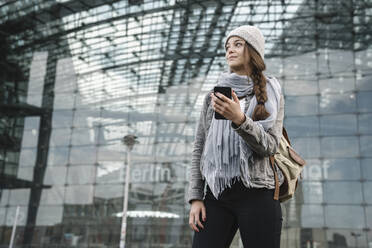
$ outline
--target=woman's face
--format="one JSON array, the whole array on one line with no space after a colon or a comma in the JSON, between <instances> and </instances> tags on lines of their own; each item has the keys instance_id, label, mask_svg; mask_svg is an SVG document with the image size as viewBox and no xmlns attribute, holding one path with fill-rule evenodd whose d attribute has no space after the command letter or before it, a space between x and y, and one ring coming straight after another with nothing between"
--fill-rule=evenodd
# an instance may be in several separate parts
<instances>
[{"instance_id":1,"label":"woman's face","mask_svg":"<svg viewBox=\"0 0 372 248\"><path fill-rule=\"evenodd\" d=\"M225 57L230 68L232 72L239 74L245 75L246 73L244 66L247 62L247 59L244 53L245 41L245 40L236 36L231 36L226 44L225 50L226 52Z\"/></svg>"}]
</instances>

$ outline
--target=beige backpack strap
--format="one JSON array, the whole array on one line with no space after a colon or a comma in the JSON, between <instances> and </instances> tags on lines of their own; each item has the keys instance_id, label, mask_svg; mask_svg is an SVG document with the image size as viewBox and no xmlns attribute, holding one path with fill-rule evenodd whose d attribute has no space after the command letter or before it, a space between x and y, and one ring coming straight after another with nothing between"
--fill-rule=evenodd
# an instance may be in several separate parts
<instances>
[{"instance_id":1,"label":"beige backpack strap","mask_svg":"<svg viewBox=\"0 0 372 248\"><path fill-rule=\"evenodd\" d=\"M274 156L270 156L270 163L274 173L275 183L275 189L274 196L274 200L279 200L279 182L277 172L275 169L275 161Z\"/></svg>"}]
</instances>

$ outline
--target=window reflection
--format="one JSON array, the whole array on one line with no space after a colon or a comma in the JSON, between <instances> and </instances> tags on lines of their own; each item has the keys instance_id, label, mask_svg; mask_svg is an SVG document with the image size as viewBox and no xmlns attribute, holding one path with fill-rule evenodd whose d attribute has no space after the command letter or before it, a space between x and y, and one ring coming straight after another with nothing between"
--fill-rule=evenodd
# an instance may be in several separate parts
<instances>
[{"instance_id":1,"label":"window reflection","mask_svg":"<svg viewBox=\"0 0 372 248\"><path fill-rule=\"evenodd\" d=\"M68 173L67 174L67 183L72 185L85 184L90 184L94 183L95 176L96 170L96 166L94 165L87 165L81 166L76 165L67 167L67 168Z\"/></svg>"},{"instance_id":2,"label":"window reflection","mask_svg":"<svg viewBox=\"0 0 372 248\"><path fill-rule=\"evenodd\" d=\"M327 203L334 204L361 204L363 201L362 191L360 182L325 182L324 184L325 194L325 198L327 202Z\"/></svg>"},{"instance_id":3,"label":"window reflection","mask_svg":"<svg viewBox=\"0 0 372 248\"><path fill-rule=\"evenodd\" d=\"M340 206L330 205L325 207L325 218L326 226L330 228L342 228L346 227L351 228L357 228L361 229L365 227L363 208L359 206Z\"/></svg>"},{"instance_id":4,"label":"window reflection","mask_svg":"<svg viewBox=\"0 0 372 248\"><path fill-rule=\"evenodd\" d=\"M359 132L362 134L372 134L372 125L369 123L372 123L372 114L361 114L358 116Z\"/></svg>"},{"instance_id":5,"label":"window reflection","mask_svg":"<svg viewBox=\"0 0 372 248\"><path fill-rule=\"evenodd\" d=\"M321 205L309 204L305 204L301 206L301 226L304 228L320 228L324 227L324 219L323 206Z\"/></svg>"},{"instance_id":6,"label":"window reflection","mask_svg":"<svg viewBox=\"0 0 372 248\"><path fill-rule=\"evenodd\" d=\"M93 185L70 185L66 187L65 199L65 203L67 204L71 204L78 205L76 204L83 205L92 204L93 200L93 195L94 189Z\"/></svg>"},{"instance_id":7,"label":"window reflection","mask_svg":"<svg viewBox=\"0 0 372 248\"><path fill-rule=\"evenodd\" d=\"M63 210L63 206L40 206L38 209L38 213L37 217L36 224L40 226L51 226L58 225L62 223Z\"/></svg>"},{"instance_id":8,"label":"window reflection","mask_svg":"<svg viewBox=\"0 0 372 248\"><path fill-rule=\"evenodd\" d=\"M355 93L351 93L333 94L325 93L321 95L319 107L320 107L320 113L324 114L333 113L351 113L356 111L356 97Z\"/></svg>"},{"instance_id":9,"label":"window reflection","mask_svg":"<svg viewBox=\"0 0 372 248\"><path fill-rule=\"evenodd\" d=\"M353 137L347 136L349 137L326 137L321 139L321 148L322 146L321 152L322 156L327 157L333 158L338 157L354 157L358 156L359 152L359 141L357 137Z\"/></svg>"},{"instance_id":10,"label":"window reflection","mask_svg":"<svg viewBox=\"0 0 372 248\"><path fill-rule=\"evenodd\" d=\"M357 132L357 120L356 115L332 115L328 116L321 116L320 121L320 126L321 134L324 135L328 136L335 135L349 135L347 134L355 135Z\"/></svg>"},{"instance_id":11,"label":"window reflection","mask_svg":"<svg viewBox=\"0 0 372 248\"><path fill-rule=\"evenodd\" d=\"M350 159L346 158L348 159L328 159L323 161L323 165L324 179L331 180L360 180L361 178L360 167L360 160L356 159Z\"/></svg>"}]
</instances>

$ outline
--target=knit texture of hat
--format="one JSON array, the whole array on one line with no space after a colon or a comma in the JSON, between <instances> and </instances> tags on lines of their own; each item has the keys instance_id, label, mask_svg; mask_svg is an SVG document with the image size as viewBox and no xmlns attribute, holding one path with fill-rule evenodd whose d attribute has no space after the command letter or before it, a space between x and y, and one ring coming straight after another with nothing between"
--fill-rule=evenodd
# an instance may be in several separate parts
<instances>
[{"instance_id":1,"label":"knit texture of hat","mask_svg":"<svg viewBox=\"0 0 372 248\"><path fill-rule=\"evenodd\" d=\"M244 25L237 28L231 31L226 38L225 43L225 48L229 38L233 36L237 36L243 39L247 42L258 52L260 56L264 59L264 50L265 42L264 37L260 30L257 27L248 25Z\"/></svg>"}]
</instances>

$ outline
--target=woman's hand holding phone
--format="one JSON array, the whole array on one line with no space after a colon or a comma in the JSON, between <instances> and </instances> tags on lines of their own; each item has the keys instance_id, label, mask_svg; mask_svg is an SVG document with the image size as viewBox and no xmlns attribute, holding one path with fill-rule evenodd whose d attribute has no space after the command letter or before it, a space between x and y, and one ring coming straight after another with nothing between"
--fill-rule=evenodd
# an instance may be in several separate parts
<instances>
[{"instance_id":1,"label":"woman's hand holding phone","mask_svg":"<svg viewBox=\"0 0 372 248\"><path fill-rule=\"evenodd\" d=\"M240 103L238 98L234 91L232 89L232 98L234 99L230 99L224 95L218 92L215 93L211 93L212 101L212 106L216 112L220 114L233 122L238 126L240 126L245 120L245 115L241 110Z\"/></svg>"}]
</instances>

